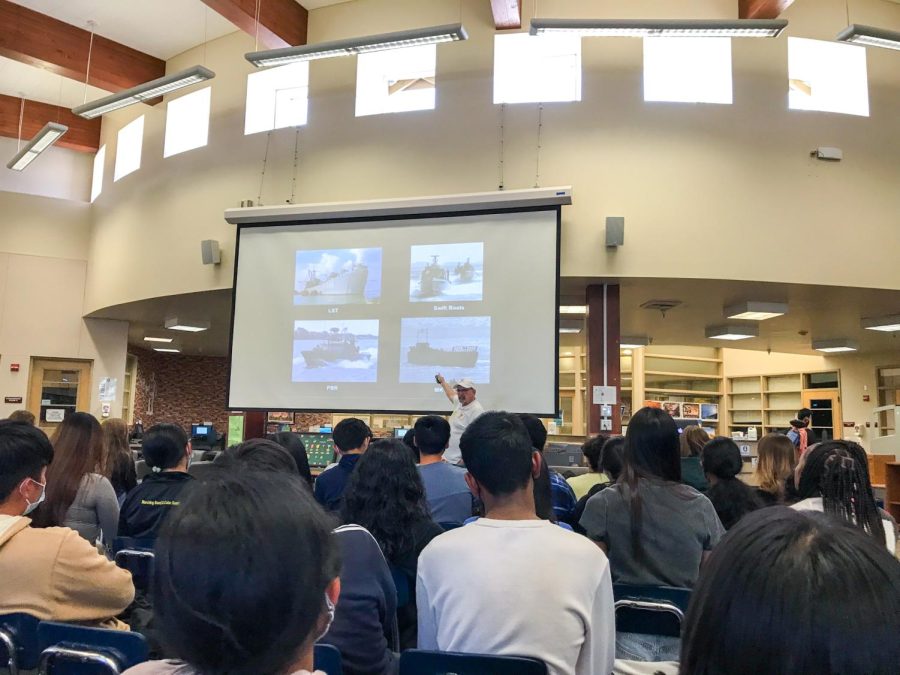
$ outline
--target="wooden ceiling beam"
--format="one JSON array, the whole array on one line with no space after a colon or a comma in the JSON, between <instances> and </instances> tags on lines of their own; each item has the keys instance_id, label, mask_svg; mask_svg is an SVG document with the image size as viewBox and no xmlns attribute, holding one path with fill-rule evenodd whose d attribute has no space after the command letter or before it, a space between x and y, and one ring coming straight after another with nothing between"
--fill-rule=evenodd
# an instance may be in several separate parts
<instances>
[{"instance_id":1,"label":"wooden ceiling beam","mask_svg":"<svg viewBox=\"0 0 900 675\"><path fill-rule=\"evenodd\" d=\"M90 43L90 32L5 0L0 0L0 55L18 61L42 68L72 79L84 81L87 68ZM90 61L89 84L114 93L163 76L165 72L165 61L95 34Z\"/></svg>"},{"instance_id":2,"label":"wooden ceiling beam","mask_svg":"<svg viewBox=\"0 0 900 675\"><path fill-rule=\"evenodd\" d=\"M491 4L494 21L496 29L500 30L507 29L517 29L521 28L522 22L522 0L491 0Z\"/></svg>"},{"instance_id":3,"label":"wooden ceiling beam","mask_svg":"<svg viewBox=\"0 0 900 675\"><path fill-rule=\"evenodd\" d=\"M308 11L295 0L260 0L260 12L258 26L259 49L273 49L307 44ZM209 7L221 15L246 33L255 37L257 33L256 0L201 0Z\"/></svg>"},{"instance_id":4,"label":"wooden ceiling beam","mask_svg":"<svg viewBox=\"0 0 900 675\"><path fill-rule=\"evenodd\" d=\"M739 0L739 18L744 19L774 19L779 17L781 13L793 4L794 0Z\"/></svg>"},{"instance_id":5,"label":"wooden ceiling beam","mask_svg":"<svg viewBox=\"0 0 900 675\"><path fill-rule=\"evenodd\" d=\"M19 128L20 112L22 112L22 129L21 136L23 143L31 138L48 122L56 122L69 126L69 131L58 140L55 145L87 153L95 153L100 147L101 118L87 120L74 115L66 108L25 99L24 111L22 111L22 99L0 94L0 136L15 138L19 138ZM4 164L8 158L1 158Z\"/></svg>"}]
</instances>

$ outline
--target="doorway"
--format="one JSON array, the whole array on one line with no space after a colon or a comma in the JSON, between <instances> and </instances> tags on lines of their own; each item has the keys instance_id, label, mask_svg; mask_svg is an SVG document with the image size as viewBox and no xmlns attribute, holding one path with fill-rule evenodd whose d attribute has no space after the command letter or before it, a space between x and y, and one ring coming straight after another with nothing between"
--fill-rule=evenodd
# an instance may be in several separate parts
<instances>
[{"instance_id":1,"label":"doorway","mask_svg":"<svg viewBox=\"0 0 900 675\"><path fill-rule=\"evenodd\" d=\"M803 406L810 409L812 413L811 427L818 441L841 439L843 426L839 390L816 389L803 391Z\"/></svg>"},{"instance_id":2,"label":"doorway","mask_svg":"<svg viewBox=\"0 0 900 675\"><path fill-rule=\"evenodd\" d=\"M88 361L41 358L32 358L30 375L28 402L27 408L35 415L37 426L50 436L67 415L74 411L89 411L92 361Z\"/></svg>"}]
</instances>

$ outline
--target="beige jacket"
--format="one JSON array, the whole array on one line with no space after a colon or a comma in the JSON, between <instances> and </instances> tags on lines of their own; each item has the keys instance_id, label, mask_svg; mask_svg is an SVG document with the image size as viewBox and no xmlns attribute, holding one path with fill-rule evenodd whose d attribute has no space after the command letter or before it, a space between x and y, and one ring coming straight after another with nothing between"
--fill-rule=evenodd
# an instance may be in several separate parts
<instances>
[{"instance_id":1,"label":"beige jacket","mask_svg":"<svg viewBox=\"0 0 900 675\"><path fill-rule=\"evenodd\" d=\"M116 566L76 532L68 528L57 527L41 529L30 527L31 518L0 515L0 613L24 612L43 620L84 623L128 630L128 626L114 618L129 606L135 596L130 573Z\"/></svg>"}]
</instances>

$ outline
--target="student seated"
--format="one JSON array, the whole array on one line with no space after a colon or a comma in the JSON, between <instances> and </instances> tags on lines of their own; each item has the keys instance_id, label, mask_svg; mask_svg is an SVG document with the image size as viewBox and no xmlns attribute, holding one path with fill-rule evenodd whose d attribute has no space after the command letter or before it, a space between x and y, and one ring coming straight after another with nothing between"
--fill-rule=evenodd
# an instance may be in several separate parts
<instances>
[{"instance_id":1,"label":"student seated","mask_svg":"<svg viewBox=\"0 0 900 675\"><path fill-rule=\"evenodd\" d=\"M757 495L755 490L746 484L738 477L743 467L743 459L736 443L731 439L724 437L717 437L707 443L702 452L702 464L709 486L705 496L711 501L722 524L727 531L748 513L764 506Z\"/></svg>"},{"instance_id":2,"label":"student seated","mask_svg":"<svg viewBox=\"0 0 900 675\"><path fill-rule=\"evenodd\" d=\"M237 470L248 470L271 471L283 473L294 476L301 476L295 460L287 449L273 440L257 438L248 440L230 447L216 458L215 464L225 469L233 467Z\"/></svg>"},{"instance_id":3,"label":"student seated","mask_svg":"<svg viewBox=\"0 0 900 675\"><path fill-rule=\"evenodd\" d=\"M127 426L124 420L117 418L111 418L103 421L102 426L106 459L106 474L121 504L125 495L137 485L136 469L133 455L129 446Z\"/></svg>"},{"instance_id":4,"label":"student seated","mask_svg":"<svg viewBox=\"0 0 900 675\"><path fill-rule=\"evenodd\" d=\"M270 472L222 470L217 476L196 484L184 501L184 508L173 511L162 530L157 543L152 589L156 610L156 626L173 661L147 662L126 671L129 675L201 675L212 673L235 675L306 675L313 670L313 647L318 638L329 630L340 590L340 556L326 517L297 477Z\"/></svg>"},{"instance_id":5,"label":"student seated","mask_svg":"<svg viewBox=\"0 0 900 675\"><path fill-rule=\"evenodd\" d=\"M623 456L625 439L621 436L613 436L603 444L598 462L598 469L608 478L607 482L597 484L591 487L586 495L578 501L572 515L574 531L582 534L586 534L580 522L589 499L599 492L611 486L617 482L622 472L624 464Z\"/></svg>"},{"instance_id":6,"label":"student seated","mask_svg":"<svg viewBox=\"0 0 900 675\"><path fill-rule=\"evenodd\" d=\"M710 437L704 429L696 425L690 425L683 430L680 436L682 482L704 493L708 488L708 483L701 464L701 454Z\"/></svg>"},{"instance_id":7,"label":"student seated","mask_svg":"<svg viewBox=\"0 0 900 675\"><path fill-rule=\"evenodd\" d=\"M299 434L292 432L280 432L267 436L267 439L275 442L283 447L290 453L294 460L301 476L307 483L312 488L313 481L309 464L308 456L305 445L302 440Z\"/></svg>"},{"instance_id":8,"label":"student seated","mask_svg":"<svg viewBox=\"0 0 900 675\"><path fill-rule=\"evenodd\" d=\"M532 482L539 471L541 458L521 420L515 414L488 411L472 422L461 437L460 445L470 488L483 502L487 515L467 526L447 532L431 542L420 556L417 581L419 649L532 657L545 661L551 675L594 675L612 671L615 630L612 589L608 562L604 554L587 540L536 516Z\"/></svg>"},{"instance_id":9,"label":"student seated","mask_svg":"<svg viewBox=\"0 0 900 675\"><path fill-rule=\"evenodd\" d=\"M416 420L414 432L414 442L420 457L419 471L425 490L426 497L433 521L440 523L462 523L473 514L473 498L465 480L465 469L451 464L443 460L443 455L449 444L450 426L446 419L438 416L426 416Z\"/></svg>"},{"instance_id":10,"label":"student seated","mask_svg":"<svg viewBox=\"0 0 900 675\"><path fill-rule=\"evenodd\" d=\"M771 433L762 437L757 445L758 460L755 475L755 481L758 485L757 493L765 505L784 503L786 499L786 481L792 476L797 463L797 455L795 445L783 434Z\"/></svg>"},{"instance_id":11,"label":"student seated","mask_svg":"<svg viewBox=\"0 0 900 675\"><path fill-rule=\"evenodd\" d=\"M582 447L582 452L589 463L590 472L566 479L574 493L576 501L582 499L595 485L606 484L609 480L599 467L600 456L603 446L609 437L601 434L586 440Z\"/></svg>"},{"instance_id":12,"label":"student seated","mask_svg":"<svg viewBox=\"0 0 900 675\"><path fill-rule=\"evenodd\" d=\"M568 523L577 502L573 489L560 474L548 466L549 477L551 489L552 506L556 520ZM534 449L542 454L546 443L547 431L540 419L533 415L521 414L519 416L530 436Z\"/></svg>"},{"instance_id":13,"label":"student seated","mask_svg":"<svg viewBox=\"0 0 900 675\"><path fill-rule=\"evenodd\" d=\"M681 675L758 675L766 672L782 675L895 675L900 669L900 564L885 551L883 545L860 529L832 517L778 506L750 513L730 531L712 553L695 588L684 626L680 671Z\"/></svg>"},{"instance_id":14,"label":"student seated","mask_svg":"<svg viewBox=\"0 0 900 675\"><path fill-rule=\"evenodd\" d=\"M114 618L132 602L134 591L130 573L117 567L74 530L64 527L32 528L29 516L43 501L47 484L47 467L53 459L53 448L43 432L30 424L0 421L0 614L23 612L44 620L87 623L113 628L128 628Z\"/></svg>"},{"instance_id":15,"label":"student seated","mask_svg":"<svg viewBox=\"0 0 900 675\"><path fill-rule=\"evenodd\" d=\"M340 510L344 492L348 481L362 455L366 452L372 437L372 433L368 426L363 421L356 418L349 418L340 421L333 429L332 436L335 445L341 456L340 461L333 467L328 469L319 475L315 482L314 489L315 498L327 511L335 512Z\"/></svg>"},{"instance_id":16,"label":"student seated","mask_svg":"<svg viewBox=\"0 0 900 675\"><path fill-rule=\"evenodd\" d=\"M142 450L144 458L151 471L138 486L127 495L121 509L119 524L119 536L147 539L155 538L168 515L179 507L187 491L194 487L195 479L187 472L193 452L188 437L180 426L173 424L157 424L147 430L144 436Z\"/></svg>"}]
</instances>

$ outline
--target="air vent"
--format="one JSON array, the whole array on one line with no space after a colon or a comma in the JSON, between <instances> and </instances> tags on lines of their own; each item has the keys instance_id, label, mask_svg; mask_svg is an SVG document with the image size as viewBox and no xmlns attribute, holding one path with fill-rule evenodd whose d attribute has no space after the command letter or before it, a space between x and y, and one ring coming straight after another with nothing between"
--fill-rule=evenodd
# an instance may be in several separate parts
<instances>
[{"instance_id":1,"label":"air vent","mask_svg":"<svg viewBox=\"0 0 900 675\"><path fill-rule=\"evenodd\" d=\"M664 313L670 311L670 310L683 304L681 300L651 300L642 304L640 308L659 311Z\"/></svg>"}]
</instances>

